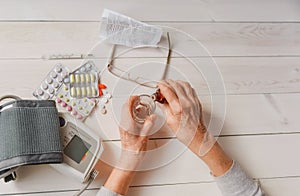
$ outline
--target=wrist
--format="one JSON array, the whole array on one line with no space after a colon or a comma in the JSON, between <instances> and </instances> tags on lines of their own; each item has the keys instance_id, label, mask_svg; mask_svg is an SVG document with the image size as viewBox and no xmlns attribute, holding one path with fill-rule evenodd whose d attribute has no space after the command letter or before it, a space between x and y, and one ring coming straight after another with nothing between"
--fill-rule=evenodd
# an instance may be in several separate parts
<instances>
[{"instance_id":1,"label":"wrist","mask_svg":"<svg viewBox=\"0 0 300 196\"><path fill-rule=\"evenodd\" d=\"M142 162L144 157L145 151L138 152L134 151L124 150L123 148L121 155L117 164L116 167L117 168L121 170L126 171L128 172L137 170L140 165Z\"/></svg>"},{"instance_id":2,"label":"wrist","mask_svg":"<svg viewBox=\"0 0 300 196\"><path fill-rule=\"evenodd\" d=\"M187 145L190 150L195 154L200 157L200 154L199 154L201 146L204 140L206 132L206 129L204 132L201 128L201 130L198 128L189 144Z\"/></svg>"},{"instance_id":3,"label":"wrist","mask_svg":"<svg viewBox=\"0 0 300 196\"><path fill-rule=\"evenodd\" d=\"M204 141L208 143L206 147L202 147L206 151L201 152L201 150L199 150L198 155L201 160L208 166L212 175L216 177L220 176L227 172L231 167L233 163L233 161L224 151L215 139L211 139L207 139L215 143ZM205 149L205 148L209 148L210 149ZM210 138L210 136L207 137Z\"/></svg>"},{"instance_id":4,"label":"wrist","mask_svg":"<svg viewBox=\"0 0 300 196\"><path fill-rule=\"evenodd\" d=\"M105 181L104 187L110 190L119 194L124 195L126 194L133 178L134 178L135 172L133 171L126 171L118 168L114 168L106 182Z\"/></svg>"},{"instance_id":5,"label":"wrist","mask_svg":"<svg viewBox=\"0 0 300 196\"><path fill-rule=\"evenodd\" d=\"M219 176L220 176L227 172L231 167L233 163L233 161L223 150L220 145L216 142L212 147L208 153L201 157L201 158L206 164L209 168L211 172L212 175L216 177Z\"/></svg>"},{"instance_id":6,"label":"wrist","mask_svg":"<svg viewBox=\"0 0 300 196\"><path fill-rule=\"evenodd\" d=\"M209 168L213 176L219 176L227 172L231 167L233 163L233 161L223 150L214 137L207 132L199 131L197 131L194 137L189 146L188 146L190 150L200 158Z\"/></svg>"}]
</instances>

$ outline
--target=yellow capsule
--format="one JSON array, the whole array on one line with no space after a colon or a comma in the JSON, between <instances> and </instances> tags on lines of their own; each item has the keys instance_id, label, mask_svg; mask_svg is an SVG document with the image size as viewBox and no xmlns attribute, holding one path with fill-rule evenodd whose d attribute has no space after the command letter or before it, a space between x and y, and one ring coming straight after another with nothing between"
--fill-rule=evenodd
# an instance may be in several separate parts
<instances>
[{"instance_id":1,"label":"yellow capsule","mask_svg":"<svg viewBox=\"0 0 300 196\"><path fill-rule=\"evenodd\" d=\"M58 95L59 98L63 98L63 95L61 94Z\"/></svg>"},{"instance_id":2,"label":"yellow capsule","mask_svg":"<svg viewBox=\"0 0 300 196\"><path fill-rule=\"evenodd\" d=\"M90 81L90 75L88 74L85 75L86 83L89 83Z\"/></svg>"},{"instance_id":3,"label":"yellow capsule","mask_svg":"<svg viewBox=\"0 0 300 196\"><path fill-rule=\"evenodd\" d=\"M95 75L94 74L90 74L90 76L91 82L95 82Z\"/></svg>"},{"instance_id":4,"label":"yellow capsule","mask_svg":"<svg viewBox=\"0 0 300 196\"><path fill-rule=\"evenodd\" d=\"M92 87L92 96L96 96L97 94L96 88L94 87Z\"/></svg>"},{"instance_id":5,"label":"yellow capsule","mask_svg":"<svg viewBox=\"0 0 300 196\"><path fill-rule=\"evenodd\" d=\"M65 98L65 101L68 102L71 100L69 98Z\"/></svg>"},{"instance_id":6,"label":"yellow capsule","mask_svg":"<svg viewBox=\"0 0 300 196\"><path fill-rule=\"evenodd\" d=\"M75 83L75 78L74 74L70 74L70 82L71 84Z\"/></svg>"},{"instance_id":7,"label":"yellow capsule","mask_svg":"<svg viewBox=\"0 0 300 196\"><path fill-rule=\"evenodd\" d=\"M80 87L76 87L76 92L78 97L82 96L81 95L81 88Z\"/></svg>"},{"instance_id":8,"label":"yellow capsule","mask_svg":"<svg viewBox=\"0 0 300 196\"><path fill-rule=\"evenodd\" d=\"M86 89L87 88L83 87L81 89L82 96L85 97L86 97Z\"/></svg>"},{"instance_id":9,"label":"yellow capsule","mask_svg":"<svg viewBox=\"0 0 300 196\"><path fill-rule=\"evenodd\" d=\"M81 75L77 74L75 76L75 81L76 83L80 83L80 76Z\"/></svg>"},{"instance_id":10,"label":"yellow capsule","mask_svg":"<svg viewBox=\"0 0 300 196\"><path fill-rule=\"evenodd\" d=\"M84 74L80 74L80 78L82 84L83 83L85 82L85 75Z\"/></svg>"},{"instance_id":11,"label":"yellow capsule","mask_svg":"<svg viewBox=\"0 0 300 196\"><path fill-rule=\"evenodd\" d=\"M91 87L88 87L86 88L87 94L87 95L89 98L92 94L91 89Z\"/></svg>"},{"instance_id":12,"label":"yellow capsule","mask_svg":"<svg viewBox=\"0 0 300 196\"><path fill-rule=\"evenodd\" d=\"M75 87L72 87L71 90L71 95L72 97L76 97L76 91Z\"/></svg>"},{"instance_id":13,"label":"yellow capsule","mask_svg":"<svg viewBox=\"0 0 300 196\"><path fill-rule=\"evenodd\" d=\"M79 106L78 109L81 110L83 109L82 106Z\"/></svg>"}]
</instances>

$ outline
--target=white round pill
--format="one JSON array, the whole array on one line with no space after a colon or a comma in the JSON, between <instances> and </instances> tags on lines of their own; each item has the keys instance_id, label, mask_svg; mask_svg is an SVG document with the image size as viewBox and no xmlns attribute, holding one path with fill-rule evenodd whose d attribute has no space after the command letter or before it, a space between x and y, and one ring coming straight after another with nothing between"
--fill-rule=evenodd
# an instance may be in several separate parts
<instances>
[{"instance_id":1,"label":"white round pill","mask_svg":"<svg viewBox=\"0 0 300 196\"><path fill-rule=\"evenodd\" d=\"M46 90L48 89L48 85L45 83L43 83L42 86L43 89Z\"/></svg>"},{"instance_id":2,"label":"white round pill","mask_svg":"<svg viewBox=\"0 0 300 196\"><path fill-rule=\"evenodd\" d=\"M64 83L68 84L70 81L71 80L67 77L65 78L64 79Z\"/></svg>"},{"instance_id":3,"label":"white round pill","mask_svg":"<svg viewBox=\"0 0 300 196\"><path fill-rule=\"evenodd\" d=\"M45 98L46 100L50 98L49 94L45 94L44 96L44 100Z\"/></svg>"},{"instance_id":4,"label":"white round pill","mask_svg":"<svg viewBox=\"0 0 300 196\"><path fill-rule=\"evenodd\" d=\"M64 79L60 76L58 76L57 81L61 83L63 80Z\"/></svg>"},{"instance_id":5,"label":"white round pill","mask_svg":"<svg viewBox=\"0 0 300 196\"><path fill-rule=\"evenodd\" d=\"M81 67L80 71L83 72L87 71L86 70L86 68L85 67Z\"/></svg>"},{"instance_id":6,"label":"white round pill","mask_svg":"<svg viewBox=\"0 0 300 196\"><path fill-rule=\"evenodd\" d=\"M62 72L61 64L58 64L56 68L55 69L56 72L58 73Z\"/></svg>"},{"instance_id":7,"label":"white round pill","mask_svg":"<svg viewBox=\"0 0 300 196\"><path fill-rule=\"evenodd\" d=\"M52 94L54 93L54 89L53 88L49 88L49 93Z\"/></svg>"},{"instance_id":8,"label":"white round pill","mask_svg":"<svg viewBox=\"0 0 300 196\"><path fill-rule=\"evenodd\" d=\"M56 82L53 83L54 88L58 88L59 86L60 85Z\"/></svg>"},{"instance_id":9,"label":"white round pill","mask_svg":"<svg viewBox=\"0 0 300 196\"><path fill-rule=\"evenodd\" d=\"M37 97L38 96L37 91L34 91L33 94L33 96Z\"/></svg>"},{"instance_id":10,"label":"white round pill","mask_svg":"<svg viewBox=\"0 0 300 196\"><path fill-rule=\"evenodd\" d=\"M45 92L41 89L38 90L38 95L42 96L44 93Z\"/></svg>"},{"instance_id":11,"label":"white round pill","mask_svg":"<svg viewBox=\"0 0 300 196\"><path fill-rule=\"evenodd\" d=\"M105 105L101 103L96 107L99 107L101 109L105 109Z\"/></svg>"},{"instance_id":12,"label":"white round pill","mask_svg":"<svg viewBox=\"0 0 300 196\"><path fill-rule=\"evenodd\" d=\"M106 98L102 98L101 101L103 103L108 103L108 99Z\"/></svg>"},{"instance_id":13,"label":"white round pill","mask_svg":"<svg viewBox=\"0 0 300 196\"><path fill-rule=\"evenodd\" d=\"M106 114L107 112L106 108L102 108L101 111L102 114Z\"/></svg>"},{"instance_id":14,"label":"white round pill","mask_svg":"<svg viewBox=\"0 0 300 196\"><path fill-rule=\"evenodd\" d=\"M56 78L57 76L58 75L54 72L53 71L50 75L52 78Z\"/></svg>"},{"instance_id":15,"label":"white round pill","mask_svg":"<svg viewBox=\"0 0 300 196\"><path fill-rule=\"evenodd\" d=\"M111 99L112 97L113 96L109 93L108 92L105 96L107 99Z\"/></svg>"},{"instance_id":16,"label":"white round pill","mask_svg":"<svg viewBox=\"0 0 300 196\"><path fill-rule=\"evenodd\" d=\"M62 72L61 75L64 79L68 74L67 72Z\"/></svg>"},{"instance_id":17,"label":"white round pill","mask_svg":"<svg viewBox=\"0 0 300 196\"><path fill-rule=\"evenodd\" d=\"M53 80L52 78L47 78L46 82L49 84L52 84Z\"/></svg>"},{"instance_id":18,"label":"white round pill","mask_svg":"<svg viewBox=\"0 0 300 196\"><path fill-rule=\"evenodd\" d=\"M86 62L85 66L87 70L90 70L91 66L91 64L87 63Z\"/></svg>"}]
</instances>

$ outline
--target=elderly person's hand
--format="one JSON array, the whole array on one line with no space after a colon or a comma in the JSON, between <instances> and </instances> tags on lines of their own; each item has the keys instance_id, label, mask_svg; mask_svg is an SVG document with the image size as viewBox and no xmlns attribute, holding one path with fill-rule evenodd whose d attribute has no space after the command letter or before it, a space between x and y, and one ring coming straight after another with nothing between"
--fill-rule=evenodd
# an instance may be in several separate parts
<instances>
[{"instance_id":1,"label":"elderly person's hand","mask_svg":"<svg viewBox=\"0 0 300 196\"><path fill-rule=\"evenodd\" d=\"M137 123L133 118L132 110L133 104L140 97L132 96L127 103L123 106L121 114L121 120L119 129L120 133L122 147L122 151L121 156L118 163L113 170L104 185L104 187L122 195L125 195L134 176L136 170L141 163L143 159L147 146L148 139L148 135L154 123L155 117L156 116L152 115L147 117L144 123Z\"/></svg>"},{"instance_id":2,"label":"elderly person's hand","mask_svg":"<svg viewBox=\"0 0 300 196\"><path fill-rule=\"evenodd\" d=\"M206 132L206 128L203 122L202 111L202 107L199 101L196 93L189 83L181 81L166 80L158 83L159 90L168 102L162 106L166 114L167 123L179 140L186 145L189 146L195 136L203 138Z\"/></svg>"},{"instance_id":3,"label":"elderly person's hand","mask_svg":"<svg viewBox=\"0 0 300 196\"><path fill-rule=\"evenodd\" d=\"M202 119L203 119L202 108L200 102L194 89L190 85L189 83L181 81L166 80L159 82L158 86L162 95L166 98L167 103L162 105L165 111L168 125L180 141L190 148L189 149L202 159L209 167L213 175L218 176L223 174L231 167L232 163L232 159L226 155L213 136L208 133Z\"/></svg>"},{"instance_id":4,"label":"elderly person's hand","mask_svg":"<svg viewBox=\"0 0 300 196\"><path fill-rule=\"evenodd\" d=\"M135 170L141 162L144 154L146 150L148 139L148 135L150 131L153 126L155 118L154 114L147 117L144 123L138 123L133 119L133 115L132 110L134 102L140 98L137 96L131 96L126 104L124 104L122 109L121 116L121 121L119 127L120 134L122 146L122 154L119 167L126 170Z\"/></svg>"}]
</instances>

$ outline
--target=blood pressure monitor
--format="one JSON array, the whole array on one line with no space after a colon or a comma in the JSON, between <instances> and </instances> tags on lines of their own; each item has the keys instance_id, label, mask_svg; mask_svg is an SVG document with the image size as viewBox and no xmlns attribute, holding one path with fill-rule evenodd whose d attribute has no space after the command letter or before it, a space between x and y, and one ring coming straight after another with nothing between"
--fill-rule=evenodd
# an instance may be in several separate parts
<instances>
[{"instance_id":1,"label":"blood pressure monitor","mask_svg":"<svg viewBox=\"0 0 300 196\"><path fill-rule=\"evenodd\" d=\"M64 174L74 177L84 183L88 181L92 173L94 172L98 173L99 171L96 170L95 167L103 151L103 147L99 136L85 125L68 114L66 113L59 113L60 128L61 142L63 150L64 155L63 156L64 160L62 164L53 164L52 166L59 171Z\"/></svg>"}]
</instances>

